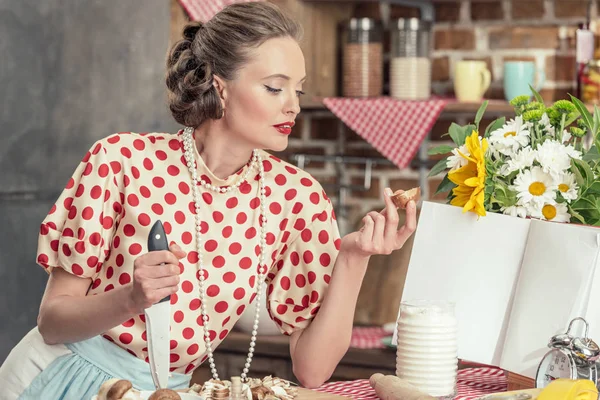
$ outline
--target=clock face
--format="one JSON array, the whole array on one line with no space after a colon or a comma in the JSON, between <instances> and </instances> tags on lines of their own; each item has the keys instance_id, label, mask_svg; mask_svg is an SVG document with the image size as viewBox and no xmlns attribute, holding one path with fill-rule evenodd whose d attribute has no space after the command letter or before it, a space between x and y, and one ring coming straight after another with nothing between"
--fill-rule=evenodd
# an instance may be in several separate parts
<instances>
[{"instance_id":1,"label":"clock face","mask_svg":"<svg viewBox=\"0 0 600 400\"><path fill-rule=\"evenodd\" d=\"M571 357L570 357L564 352L558 349L553 349L544 356L538 368L536 379L536 388L544 388L551 382L556 379L562 378L569 379L574 379L576 374L576 368Z\"/></svg>"}]
</instances>

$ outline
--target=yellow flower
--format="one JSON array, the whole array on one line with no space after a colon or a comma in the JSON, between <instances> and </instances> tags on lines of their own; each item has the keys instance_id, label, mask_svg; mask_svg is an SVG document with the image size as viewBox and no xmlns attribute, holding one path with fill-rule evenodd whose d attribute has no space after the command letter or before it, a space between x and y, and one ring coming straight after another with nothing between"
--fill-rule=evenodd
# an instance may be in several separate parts
<instances>
[{"instance_id":1,"label":"yellow flower","mask_svg":"<svg viewBox=\"0 0 600 400\"><path fill-rule=\"evenodd\" d=\"M468 164L460 168L448 173L448 179L457 185L453 190L454 197L451 202L452 205L463 207L463 212L471 211L481 216L486 216L484 204L486 171L485 160L485 156L488 146L488 142L485 138L480 141L477 130L472 132L471 136L467 137L465 143L470 155L469 157L459 152L461 156L468 160Z\"/></svg>"}]
</instances>

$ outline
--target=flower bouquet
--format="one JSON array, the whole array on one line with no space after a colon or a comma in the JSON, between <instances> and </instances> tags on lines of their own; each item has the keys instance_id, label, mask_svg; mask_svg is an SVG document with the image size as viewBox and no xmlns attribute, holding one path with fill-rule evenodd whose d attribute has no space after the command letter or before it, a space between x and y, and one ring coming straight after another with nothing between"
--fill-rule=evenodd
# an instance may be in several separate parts
<instances>
[{"instance_id":1,"label":"flower bouquet","mask_svg":"<svg viewBox=\"0 0 600 400\"><path fill-rule=\"evenodd\" d=\"M429 154L448 154L430 171L430 177L448 171L435 193L448 192L448 203L483 216L488 212L560 222L575 222L587 225L600 225L600 126L600 112L596 106L592 115L580 100L572 96L570 100L559 100L549 107L545 105L540 95L532 87L533 101L526 95L517 97L510 102L515 110L515 118L508 121L503 117L494 121L480 134L480 123L488 103L484 102L477 112L474 123L462 127L453 122L448 133L455 146L443 145L430 150Z\"/></svg>"}]
</instances>

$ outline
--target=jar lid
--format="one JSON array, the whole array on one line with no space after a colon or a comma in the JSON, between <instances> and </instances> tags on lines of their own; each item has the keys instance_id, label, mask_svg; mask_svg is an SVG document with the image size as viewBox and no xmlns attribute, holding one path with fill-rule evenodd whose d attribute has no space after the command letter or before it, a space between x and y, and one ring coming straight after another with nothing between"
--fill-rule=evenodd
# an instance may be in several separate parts
<instances>
[{"instance_id":1,"label":"jar lid","mask_svg":"<svg viewBox=\"0 0 600 400\"><path fill-rule=\"evenodd\" d=\"M379 21L375 19L369 18L353 18L348 21L347 27L353 30L372 30L379 27L381 25Z\"/></svg>"},{"instance_id":2,"label":"jar lid","mask_svg":"<svg viewBox=\"0 0 600 400\"><path fill-rule=\"evenodd\" d=\"M418 18L401 18L392 20L391 27L395 28L399 30L420 31L429 31L431 28L431 22L422 20Z\"/></svg>"}]
</instances>

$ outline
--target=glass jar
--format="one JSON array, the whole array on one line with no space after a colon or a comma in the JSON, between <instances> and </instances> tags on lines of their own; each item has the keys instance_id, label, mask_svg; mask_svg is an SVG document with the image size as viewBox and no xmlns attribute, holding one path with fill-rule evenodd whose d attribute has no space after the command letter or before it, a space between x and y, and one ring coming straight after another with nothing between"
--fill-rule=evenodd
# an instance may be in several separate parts
<instances>
[{"instance_id":1,"label":"glass jar","mask_svg":"<svg viewBox=\"0 0 600 400\"><path fill-rule=\"evenodd\" d=\"M431 94L431 70L430 49L431 23L415 18L400 18L392 21L391 30L390 69L389 73L390 79L390 96L400 99L411 100L419 100L428 99Z\"/></svg>"},{"instance_id":2,"label":"glass jar","mask_svg":"<svg viewBox=\"0 0 600 400\"><path fill-rule=\"evenodd\" d=\"M457 351L458 347L457 338L457 321L455 315L455 307L453 303L445 302L416 301L412 302L402 302L400 306L400 314L397 326L398 341L396 359L396 375L410 383L423 392L435 397L443 399L453 399L456 393L456 381L458 365Z\"/></svg>"},{"instance_id":3,"label":"glass jar","mask_svg":"<svg viewBox=\"0 0 600 400\"><path fill-rule=\"evenodd\" d=\"M600 104L600 60L596 59L587 62L581 78L581 99L584 103L595 104Z\"/></svg>"},{"instance_id":4,"label":"glass jar","mask_svg":"<svg viewBox=\"0 0 600 400\"><path fill-rule=\"evenodd\" d=\"M368 18L355 18L350 20L346 26L345 39L343 47L343 63L342 68L343 78L342 82L343 88L343 96L350 97L372 97L381 95L383 88L383 43L382 39L383 33L381 24L376 20Z\"/></svg>"}]
</instances>

